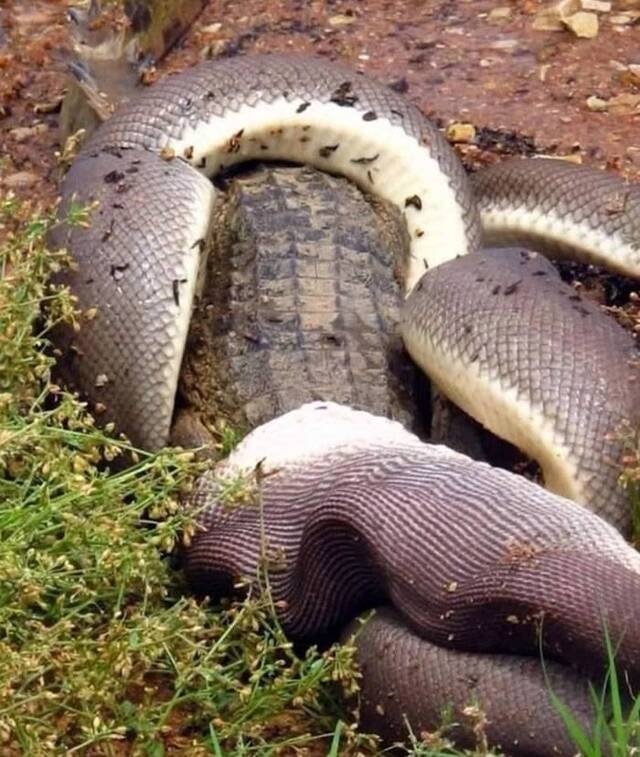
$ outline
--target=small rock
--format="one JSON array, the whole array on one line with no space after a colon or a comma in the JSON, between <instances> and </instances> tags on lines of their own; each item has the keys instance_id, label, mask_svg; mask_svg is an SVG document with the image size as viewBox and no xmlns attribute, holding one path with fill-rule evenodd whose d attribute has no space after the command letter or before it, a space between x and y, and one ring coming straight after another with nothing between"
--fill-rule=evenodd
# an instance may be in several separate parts
<instances>
[{"instance_id":1,"label":"small rock","mask_svg":"<svg viewBox=\"0 0 640 757\"><path fill-rule=\"evenodd\" d=\"M626 154L628 158L632 163L632 164L636 166L640 166L640 147L628 147L626 150Z\"/></svg>"},{"instance_id":2,"label":"small rock","mask_svg":"<svg viewBox=\"0 0 640 757\"><path fill-rule=\"evenodd\" d=\"M595 112L603 112L607 110L608 105L607 101L599 97L593 95L587 98L586 103L588 109Z\"/></svg>"},{"instance_id":3,"label":"small rock","mask_svg":"<svg viewBox=\"0 0 640 757\"><path fill-rule=\"evenodd\" d=\"M206 60L216 58L225 54L229 48L229 40L225 39L218 39L204 46L200 53L200 58Z\"/></svg>"},{"instance_id":4,"label":"small rock","mask_svg":"<svg viewBox=\"0 0 640 757\"><path fill-rule=\"evenodd\" d=\"M539 66L538 77L541 82L545 82L549 71L552 65L548 63L545 63Z\"/></svg>"},{"instance_id":5,"label":"small rock","mask_svg":"<svg viewBox=\"0 0 640 757\"><path fill-rule=\"evenodd\" d=\"M611 23L615 25L622 25L620 26L629 25L635 23L640 17L640 11L629 11L624 13L614 15L610 17Z\"/></svg>"},{"instance_id":6,"label":"small rock","mask_svg":"<svg viewBox=\"0 0 640 757\"><path fill-rule=\"evenodd\" d=\"M509 19L512 15L512 8L508 6L503 6L494 8L489 12L488 17L488 21L491 23L500 23Z\"/></svg>"},{"instance_id":7,"label":"small rock","mask_svg":"<svg viewBox=\"0 0 640 757\"><path fill-rule=\"evenodd\" d=\"M21 143L48 130L48 126L45 124L37 124L30 127L16 127L10 130L9 134L16 142Z\"/></svg>"},{"instance_id":8,"label":"small rock","mask_svg":"<svg viewBox=\"0 0 640 757\"><path fill-rule=\"evenodd\" d=\"M2 180L3 185L10 189L25 189L33 187L40 179L38 175L32 172L26 171L21 171L5 176Z\"/></svg>"},{"instance_id":9,"label":"small rock","mask_svg":"<svg viewBox=\"0 0 640 757\"><path fill-rule=\"evenodd\" d=\"M605 12L604 13L611 11L612 5L608 0L581 0L582 10L587 11Z\"/></svg>"},{"instance_id":10,"label":"small rock","mask_svg":"<svg viewBox=\"0 0 640 757\"><path fill-rule=\"evenodd\" d=\"M562 31L565 27L564 22L570 16L580 11L581 7L579 0L561 0L545 8L536 14L532 23L533 29L539 31Z\"/></svg>"},{"instance_id":11,"label":"small rock","mask_svg":"<svg viewBox=\"0 0 640 757\"><path fill-rule=\"evenodd\" d=\"M618 73L618 77L620 81L625 87L630 86L634 88L640 87L640 65L635 64L631 64L627 67L625 67L620 71Z\"/></svg>"},{"instance_id":12,"label":"small rock","mask_svg":"<svg viewBox=\"0 0 640 757\"><path fill-rule=\"evenodd\" d=\"M355 22L355 17L342 14L337 14L330 17L328 20L329 25L335 27L340 27L349 25Z\"/></svg>"},{"instance_id":13,"label":"small rock","mask_svg":"<svg viewBox=\"0 0 640 757\"><path fill-rule=\"evenodd\" d=\"M215 34L219 32L222 28L222 23L216 22L206 26L201 29L201 32L207 34Z\"/></svg>"},{"instance_id":14,"label":"small rock","mask_svg":"<svg viewBox=\"0 0 640 757\"><path fill-rule=\"evenodd\" d=\"M565 19L564 23L577 37L590 39L596 37L598 33L599 27L598 17L596 13L590 12L580 11Z\"/></svg>"},{"instance_id":15,"label":"small rock","mask_svg":"<svg viewBox=\"0 0 640 757\"><path fill-rule=\"evenodd\" d=\"M640 110L640 95L629 93L622 93L609 99L608 104L608 110L613 115L628 115Z\"/></svg>"},{"instance_id":16,"label":"small rock","mask_svg":"<svg viewBox=\"0 0 640 757\"><path fill-rule=\"evenodd\" d=\"M512 51L516 49L519 43L517 39L502 39L491 43L490 46L492 49L506 51Z\"/></svg>"},{"instance_id":17,"label":"small rock","mask_svg":"<svg viewBox=\"0 0 640 757\"><path fill-rule=\"evenodd\" d=\"M555 155L539 156L542 157L551 158L575 164L582 164L583 161L581 153L572 153L567 155Z\"/></svg>"},{"instance_id":18,"label":"small rock","mask_svg":"<svg viewBox=\"0 0 640 757\"><path fill-rule=\"evenodd\" d=\"M455 122L448 125L446 129L446 137L450 142L463 143L469 143L475 140L476 130L472 123Z\"/></svg>"}]
</instances>

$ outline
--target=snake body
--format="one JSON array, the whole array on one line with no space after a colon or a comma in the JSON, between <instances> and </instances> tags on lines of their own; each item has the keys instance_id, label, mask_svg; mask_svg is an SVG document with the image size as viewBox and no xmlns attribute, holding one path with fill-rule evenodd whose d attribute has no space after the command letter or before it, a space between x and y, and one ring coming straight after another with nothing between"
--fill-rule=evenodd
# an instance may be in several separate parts
<instances>
[{"instance_id":1,"label":"snake body","mask_svg":"<svg viewBox=\"0 0 640 757\"><path fill-rule=\"evenodd\" d=\"M639 420L638 400L626 388L635 373L630 339L604 326L592 337L595 309L576 318L574 300L552 280L548 307L540 308L528 283L500 280L501 292L486 309L469 307L479 290L478 267L492 268L491 277L514 277L512 263L495 269L496 253L480 257L481 217L489 240L502 245L522 237L550 248L581 248L583 256L637 276L640 271L638 190L607 177L605 211L593 205L602 194L602 174L549 161L524 161L493 170L471 184L454 153L431 123L403 98L347 68L317 60L266 56L206 63L151 87L104 124L76 158L62 185L61 216L76 202L97 203L88 226L59 226L53 241L71 248L77 267L63 276L90 315L77 332L61 331L57 338L68 372L104 420L112 420L138 445L152 450L166 443L194 299L201 290L215 191L208 177L237 162L253 158L295 160L341 174L396 205L405 219L411 247L402 282L407 295L402 332L410 352L464 405L464 396L475 396L482 422L528 447L542 455L552 487L577 498L626 530L630 517L611 485L620 448L603 439L621 419ZM545 654L594 675L602 672L602 619L620 645L619 662L632 680L638 680L638 556L597 516L532 485L418 441L356 416L369 436L355 445L331 431L343 428L333 405L328 426L306 411L281 427L265 425L259 452L273 462L272 441L292 427L298 437L281 473L270 478L263 491L269 540L287 552L291 566L275 584L286 606L282 620L291 633L304 638L329 631L372 602L391 601L412 630L432 642L458 649L536 654L542 616ZM190 576L209 593L228 588L236 572L254 573L261 558L255 510L223 511L216 503L216 484L204 478L194 501L211 505L187 558ZM575 441L573 406L557 421L558 402L593 386L592 419L581 423ZM602 352L621 389L611 392L607 371L572 354L580 342ZM548 318L540 340L523 338L537 309ZM455 368L458 390L432 367L441 359ZM332 441L305 458L305 435ZM529 370L524 391L508 384L523 366ZM602 245L598 223L604 216L615 242ZM483 351L494 334L503 350L492 357ZM566 371L540 370L547 359L562 360ZM512 316L511 302L524 300L524 316ZM472 287L461 304L456 281ZM506 420L504 396L516 413ZM505 174L514 190L500 193ZM437 297L427 296L432 275ZM458 367L467 352L471 367ZM382 620L383 636L394 623Z\"/></svg>"},{"instance_id":2,"label":"snake body","mask_svg":"<svg viewBox=\"0 0 640 757\"><path fill-rule=\"evenodd\" d=\"M270 590L284 628L293 638L307 640L334 631L364 608L391 603L401 618L403 647L397 649L398 619L378 618L360 641L360 655L371 678L364 684L363 718L390 740L406 733L405 714L414 727L435 727L454 690L458 717L476 694L483 694L481 704L493 709L495 742L510 753L573 754L556 712L544 696L549 687L541 668L524 664L525 671L508 654L544 655L556 691L583 721L589 723L591 697L567 664L600 680L607 663L602 637L605 624L617 649L617 661L633 687L640 682L640 649L636 631L640 608L640 558L615 529L585 509L515 475L472 460L445 447L424 444L397 423L331 403L316 402L281 416L251 432L217 471L201 478L193 495L193 505L206 507L201 528L187 552L185 568L192 585L205 595L228 595L237 576L251 576L258 583L268 565ZM233 505L221 495L226 477L244 473L252 482L258 463L261 482L253 504ZM508 720L518 698L530 691L545 705L522 731L522 716L532 716L527 707L512 721ZM490 681L509 685L514 690L492 691ZM471 651L480 654L461 677ZM473 668L483 676L474 682ZM532 742L524 736L533 728Z\"/></svg>"}]
</instances>

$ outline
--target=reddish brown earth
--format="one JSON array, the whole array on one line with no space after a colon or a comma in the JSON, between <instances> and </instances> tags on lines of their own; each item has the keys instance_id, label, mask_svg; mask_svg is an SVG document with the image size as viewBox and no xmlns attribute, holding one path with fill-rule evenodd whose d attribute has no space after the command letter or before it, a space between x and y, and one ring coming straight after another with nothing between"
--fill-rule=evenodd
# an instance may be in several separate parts
<instances>
[{"instance_id":1,"label":"reddish brown earth","mask_svg":"<svg viewBox=\"0 0 640 757\"><path fill-rule=\"evenodd\" d=\"M640 107L633 107L633 97L612 112L592 112L587 105L587 97L636 96L640 91L640 79L621 69L628 64L640 63L640 25L614 25L616 11L600 14L600 30L596 39L579 39L570 32L533 31L533 19L543 4L534 0L410 0L400 3L389 0L362 0L358 2L283 0L212 0L180 46L159 67L158 75L193 64L201 57L265 51L296 51L343 59L407 92L407 96L443 126L452 121L470 121L478 130L475 144L461 150L470 160L489 161L492 153L539 151L554 154L574 154L587 163L611 167L634 179L640 176ZM51 198L55 193L58 107L65 85L65 59L69 56L64 14L72 3L65 0L5 0L0 11L0 188L33 197Z\"/></svg>"}]
</instances>

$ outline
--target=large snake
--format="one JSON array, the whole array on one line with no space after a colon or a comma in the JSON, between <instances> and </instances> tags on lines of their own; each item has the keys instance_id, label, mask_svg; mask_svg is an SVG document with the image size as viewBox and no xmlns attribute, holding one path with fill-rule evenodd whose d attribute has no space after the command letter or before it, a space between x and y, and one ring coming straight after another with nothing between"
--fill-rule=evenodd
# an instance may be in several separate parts
<instances>
[{"instance_id":1,"label":"large snake","mask_svg":"<svg viewBox=\"0 0 640 757\"><path fill-rule=\"evenodd\" d=\"M640 420L632 338L559 283L537 257L478 254L482 227L488 240L500 244L522 239L633 275L640 273L640 192L608 174L544 160L510 162L479 173L472 186L455 154L432 124L401 96L346 68L318 60L267 56L206 63L152 86L103 125L76 158L62 185L61 215L75 202L97 202L89 226L60 227L54 242L69 245L77 267L65 276L91 320L57 337L77 384L103 419L112 420L139 446L154 449L167 442L193 301L200 288L215 190L206 178L235 163L253 158L288 159L340 173L398 206L406 221L411 247L404 277L403 337L410 353L465 410L539 460L549 488L588 506L625 531L629 528L628 506L617 486L621 424ZM378 689L387 674L392 677L396 711L377 725L386 735L400 733L404 713L433 726L433 706L418 701L403 666L415 654L420 681L443 654L446 666L468 664L454 652L425 646L430 642L460 650L537 654L540 626L544 654L595 675L603 670L603 622L618 645L619 662L632 681L639 681L640 562L613 528L586 510L518 478L421 442L390 422L330 406L310 406L256 430L227 465L253 469L263 459L273 475L260 481L263 507L227 510L216 504L216 484L203 478L194 500L211 504L187 556L188 573L206 593L228 589L235 573L254 573L261 562L265 527L270 548L281 547L287 560L272 580L290 634L307 638L331 631L363 607L390 600L403 620L381 616L363 632L364 692L371 721L382 707ZM515 751L569 750L560 730L537 728L532 742L523 746L502 716L492 737ZM517 687L524 670L516 658L474 657L480 668ZM590 710L583 682L554 667L552 675L586 719ZM377 663L377 646L398 638L398 652ZM546 684L539 672L531 674L529 685L541 696ZM531 282L544 278L550 282L542 297Z\"/></svg>"}]
</instances>

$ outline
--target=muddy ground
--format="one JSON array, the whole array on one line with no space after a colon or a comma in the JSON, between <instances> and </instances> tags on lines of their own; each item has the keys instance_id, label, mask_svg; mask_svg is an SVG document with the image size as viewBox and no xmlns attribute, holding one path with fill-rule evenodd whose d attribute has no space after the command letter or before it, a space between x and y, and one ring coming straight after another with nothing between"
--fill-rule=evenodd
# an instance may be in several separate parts
<instances>
[{"instance_id":1,"label":"muddy ground","mask_svg":"<svg viewBox=\"0 0 640 757\"><path fill-rule=\"evenodd\" d=\"M536 31L533 24L543 4L534 0L364 0L345 2L338 0L244 0L211 0L186 37L158 68L158 75L196 63L200 57L266 51L299 51L343 59L399 88L442 126L454 121L469 121L478 129L474 144L461 148L470 162L486 162L505 152L571 155L584 162L616 170L631 178L640 178L640 81L635 65L640 63L640 27L632 12L625 18L616 8L599 14L599 31L595 39L580 39L570 31ZM57 176L55 154L60 148L57 131L60 101L65 89L65 66L70 54L64 16L71 0L5 0L0 6L0 188L47 201L54 196ZM599 108L604 101L608 110L593 111L594 101Z\"/></svg>"}]
</instances>

